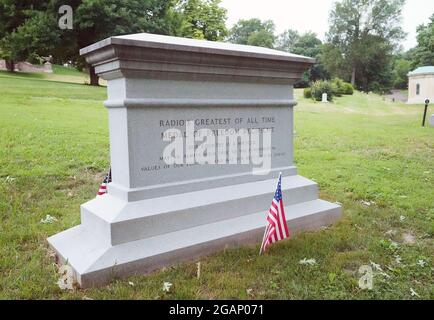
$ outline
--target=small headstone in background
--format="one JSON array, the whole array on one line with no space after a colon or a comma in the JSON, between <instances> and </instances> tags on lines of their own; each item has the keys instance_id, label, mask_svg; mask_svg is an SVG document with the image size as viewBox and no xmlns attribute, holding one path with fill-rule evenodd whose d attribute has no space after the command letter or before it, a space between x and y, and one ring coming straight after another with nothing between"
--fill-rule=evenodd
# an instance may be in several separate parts
<instances>
[{"instance_id":1,"label":"small headstone in background","mask_svg":"<svg viewBox=\"0 0 434 320\"><path fill-rule=\"evenodd\" d=\"M429 122L431 127L434 127L434 115L433 113L430 117Z\"/></svg>"},{"instance_id":2,"label":"small headstone in background","mask_svg":"<svg viewBox=\"0 0 434 320\"><path fill-rule=\"evenodd\" d=\"M322 96L322 103L328 103L328 97L327 93L323 93Z\"/></svg>"}]
</instances>

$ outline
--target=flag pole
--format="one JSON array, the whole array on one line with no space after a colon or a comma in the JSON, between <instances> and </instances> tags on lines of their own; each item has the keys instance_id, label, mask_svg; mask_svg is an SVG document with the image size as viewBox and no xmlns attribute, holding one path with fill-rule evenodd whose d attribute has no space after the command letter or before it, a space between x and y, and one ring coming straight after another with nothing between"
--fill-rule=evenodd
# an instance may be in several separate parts
<instances>
[{"instance_id":1,"label":"flag pole","mask_svg":"<svg viewBox=\"0 0 434 320\"><path fill-rule=\"evenodd\" d=\"M268 221L266 219L267 223L264 233L263 238L261 244L259 255L263 254L262 253L262 250L264 243L265 238L267 233L267 231L269 227Z\"/></svg>"}]
</instances>

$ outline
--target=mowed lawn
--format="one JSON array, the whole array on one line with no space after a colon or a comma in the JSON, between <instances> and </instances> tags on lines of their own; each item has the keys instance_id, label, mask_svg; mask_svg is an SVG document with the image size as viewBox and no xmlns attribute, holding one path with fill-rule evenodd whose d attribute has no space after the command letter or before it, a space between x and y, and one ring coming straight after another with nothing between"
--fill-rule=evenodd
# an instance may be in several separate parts
<instances>
[{"instance_id":1,"label":"mowed lawn","mask_svg":"<svg viewBox=\"0 0 434 320\"><path fill-rule=\"evenodd\" d=\"M45 238L80 223L79 205L93 197L109 164L107 111L102 105L107 89L84 86L81 75L58 71L52 76L11 75L0 72L0 299L212 299L224 298L265 299L434 299L433 261L434 245L434 128L421 128L422 106L410 106L385 101L377 95L357 93L353 96L338 98L335 103L323 104L304 99L297 90L295 153L299 174L319 182L322 198L343 204L343 219L334 226L315 232L296 235L290 240L273 246L268 255L258 256L259 245L225 251L201 259L201 277L196 276L197 260L168 268L147 276L138 276L125 280L117 280L106 287L62 292L56 284L59 276ZM359 289L359 268L364 265L372 266L374 274L372 291ZM171 293L163 293L162 286L165 281L173 283ZM40 223L48 214L58 219L52 223ZM304 258L316 260L313 266L298 263Z\"/></svg>"}]
</instances>

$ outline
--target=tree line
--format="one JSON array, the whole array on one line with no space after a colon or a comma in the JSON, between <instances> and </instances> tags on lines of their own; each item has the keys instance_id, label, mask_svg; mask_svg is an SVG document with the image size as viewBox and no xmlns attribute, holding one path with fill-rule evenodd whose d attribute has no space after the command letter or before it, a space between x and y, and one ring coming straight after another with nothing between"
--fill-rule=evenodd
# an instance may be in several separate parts
<instances>
[{"instance_id":1,"label":"tree line","mask_svg":"<svg viewBox=\"0 0 434 320\"><path fill-rule=\"evenodd\" d=\"M226 25L227 13L218 0L50 0L46 1L32 0L0 0L0 57L6 60L9 69L13 70L14 62L23 60L36 61L42 56L52 55L57 64L69 63L80 69L88 68L92 85L98 85L98 79L93 69L85 64L84 60L78 55L79 49L110 36L144 32L170 35L215 41L223 41L271 48L316 58L317 62L303 77L296 86L304 87L313 81L338 77L353 84L358 90L382 92L395 88L405 88L407 84L407 74L410 70L422 65L434 65L434 13L431 17L429 23L418 27L417 34L418 46L405 52L400 44L406 36L401 26L402 17L401 13L405 0L343 0L334 4L329 17L329 28L323 43L313 31L302 34L290 29L280 34L276 34L274 21L256 19L240 20L229 30ZM65 3L73 8L73 28L69 30L61 30L58 25L59 14L57 9Z\"/></svg>"},{"instance_id":2,"label":"tree line","mask_svg":"<svg viewBox=\"0 0 434 320\"><path fill-rule=\"evenodd\" d=\"M88 68L92 85L98 85L98 79L93 68L86 65L84 59L79 56L79 49L111 36L144 32L210 40L215 41L223 41L227 35L226 20L226 10L220 7L220 0L49 0L45 1L35 0L0 0L0 56L7 61L8 69L13 70L14 62L24 60L36 60L40 57L52 55L56 64L70 63L79 69ZM61 30L58 25L59 15L58 11L61 6L66 4L71 6L73 14L73 25L71 30Z\"/></svg>"}]
</instances>

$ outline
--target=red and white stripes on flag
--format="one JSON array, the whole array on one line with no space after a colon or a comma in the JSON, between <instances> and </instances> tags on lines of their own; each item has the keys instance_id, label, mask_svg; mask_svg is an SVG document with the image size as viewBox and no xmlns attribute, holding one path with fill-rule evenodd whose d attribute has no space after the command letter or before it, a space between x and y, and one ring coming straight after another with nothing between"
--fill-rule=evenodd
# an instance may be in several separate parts
<instances>
[{"instance_id":1,"label":"red and white stripes on flag","mask_svg":"<svg viewBox=\"0 0 434 320\"><path fill-rule=\"evenodd\" d=\"M270 208L268 212L267 221L267 226L264 235L260 251L260 254L267 251L268 247L273 243L280 241L289 237L289 232L285 215L281 187L281 175L280 173L276 191Z\"/></svg>"},{"instance_id":2,"label":"red and white stripes on flag","mask_svg":"<svg viewBox=\"0 0 434 320\"><path fill-rule=\"evenodd\" d=\"M109 171L109 172L105 177L99 188L98 193L97 191L97 196L101 196L106 194L107 192L107 186L111 181L112 183L111 171L111 167Z\"/></svg>"}]
</instances>

